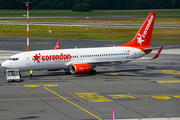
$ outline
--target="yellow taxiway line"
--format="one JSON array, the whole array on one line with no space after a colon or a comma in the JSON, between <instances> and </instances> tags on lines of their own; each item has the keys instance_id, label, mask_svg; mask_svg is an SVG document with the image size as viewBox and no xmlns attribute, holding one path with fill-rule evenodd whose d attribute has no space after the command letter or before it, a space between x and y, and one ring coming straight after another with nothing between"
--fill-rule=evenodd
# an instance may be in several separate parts
<instances>
[{"instance_id":1,"label":"yellow taxiway line","mask_svg":"<svg viewBox=\"0 0 180 120\"><path fill-rule=\"evenodd\" d=\"M88 111L74 103L60 95L49 89L45 87L44 88L54 94L68 102L82 110L91 115L100 120L102 120L102 119Z\"/></svg>"},{"instance_id":2,"label":"yellow taxiway line","mask_svg":"<svg viewBox=\"0 0 180 120\"><path fill-rule=\"evenodd\" d=\"M157 81L155 82L162 83L180 83L180 80L169 80L165 81Z\"/></svg>"}]
</instances>

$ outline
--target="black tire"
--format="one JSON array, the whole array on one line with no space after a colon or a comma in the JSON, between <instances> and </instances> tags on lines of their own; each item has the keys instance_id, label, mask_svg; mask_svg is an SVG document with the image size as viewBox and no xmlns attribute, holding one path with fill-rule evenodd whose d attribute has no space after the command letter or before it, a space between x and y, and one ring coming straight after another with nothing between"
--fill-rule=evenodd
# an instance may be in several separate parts
<instances>
[{"instance_id":1,"label":"black tire","mask_svg":"<svg viewBox=\"0 0 180 120\"><path fill-rule=\"evenodd\" d=\"M96 74L96 70L91 70L89 74L94 75Z\"/></svg>"}]
</instances>

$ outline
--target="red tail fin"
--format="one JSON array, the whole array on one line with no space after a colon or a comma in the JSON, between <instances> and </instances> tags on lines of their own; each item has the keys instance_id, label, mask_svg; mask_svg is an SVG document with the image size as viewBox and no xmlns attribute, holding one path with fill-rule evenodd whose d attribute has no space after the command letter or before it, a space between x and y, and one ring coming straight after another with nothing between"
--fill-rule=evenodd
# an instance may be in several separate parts
<instances>
[{"instance_id":1,"label":"red tail fin","mask_svg":"<svg viewBox=\"0 0 180 120\"><path fill-rule=\"evenodd\" d=\"M60 41L59 39L54 49L57 50L58 50L60 45Z\"/></svg>"},{"instance_id":2,"label":"red tail fin","mask_svg":"<svg viewBox=\"0 0 180 120\"><path fill-rule=\"evenodd\" d=\"M156 13L150 13L149 15L140 29L136 35L133 40L125 44L124 44L120 46L133 46L131 47L140 46L150 46L151 38L154 25L154 24Z\"/></svg>"}]
</instances>

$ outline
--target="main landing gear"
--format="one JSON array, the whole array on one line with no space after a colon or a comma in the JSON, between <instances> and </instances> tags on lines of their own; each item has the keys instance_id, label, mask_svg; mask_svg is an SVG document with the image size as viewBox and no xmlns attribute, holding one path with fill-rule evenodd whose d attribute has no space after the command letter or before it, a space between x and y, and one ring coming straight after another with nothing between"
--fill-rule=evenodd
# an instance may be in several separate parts
<instances>
[{"instance_id":1,"label":"main landing gear","mask_svg":"<svg viewBox=\"0 0 180 120\"><path fill-rule=\"evenodd\" d=\"M96 74L96 70L92 70L88 73L91 75L95 75Z\"/></svg>"}]
</instances>

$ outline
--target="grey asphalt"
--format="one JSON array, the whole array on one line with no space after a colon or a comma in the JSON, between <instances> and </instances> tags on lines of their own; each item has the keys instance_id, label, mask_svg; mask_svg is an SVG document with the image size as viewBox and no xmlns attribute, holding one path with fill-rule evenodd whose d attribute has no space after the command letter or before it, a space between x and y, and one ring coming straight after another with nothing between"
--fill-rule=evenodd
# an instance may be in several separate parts
<instances>
[{"instance_id":1,"label":"grey asphalt","mask_svg":"<svg viewBox=\"0 0 180 120\"><path fill-rule=\"evenodd\" d=\"M174 80L175 81L180 80L180 55L168 54L161 54L159 59L148 61L135 61L125 64L117 66L101 67L97 67L97 75L94 76L85 74L77 75L66 74L65 72L61 71L48 72L46 71L34 71L33 79L31 80L28 72L22 72L22 81L18 82L6 83L5 78L4 69L0 67L0 112L1 120L27 119L44 120L84 120L111 119L111 109L115 109L115 119L146 118L169 118L180 117L180 82L174 83L158 83L158 81L163 81L167 80L170 81ZM75 46L84 47L94 47L109 45L119 45L125 42L78 40L61 40L60 48L71 48ZM0 38L0 50L15 51L26 51L26 39L22 38ZM57 41L56 39L31 39L30 44L30 50L45 49L53 49ZM173 45L169 43L152 43L152 46ZM149 53L149 57L155 55Z\"/></svg>"},{"instance_id":2,"label":"grey asphalt","mask_svg":"<svg viewBox=\"0 0 180 120\"><path fill-rule=\"evenodd\" d=\"M138 27L138 28L142 26L142 24L116 24L100 23L72 23L56 22L29 22L30 25L41 25L56 26L87 26L102 27ZM26 25L27 23L28 22L24 22L10 21L0 21L0 24L4 24L19 25ZM154 27L157 28L180 28L180 25L156 25L155 23Z\"/></svg>"},{"instance_id":3,"label":"grey asphalt","mask_svg":"<svg viewBox=\"0 0 180 120\"><path fill-rule=\"evenodd\" d=\"M58 40L60 40L60 49L65 49L79 47L77 48L91 47L95 47L112 46L116 46L121 45L127 42L123 41L104 41L86 40L78 40L60 39L44 39L34 38L30 38L30 42L29 40L30 45L30 49L31 51L34 50L52 49L54 49L55 46ZM25 51L27 50L26 46L27 42L27 38L20 38L4 37L0 37L0 50L17 51ZM151 42L151 46L155 47L164 46L179 45L180 47L180 43L155 43Z\"/></svg>"}]
</instances>

